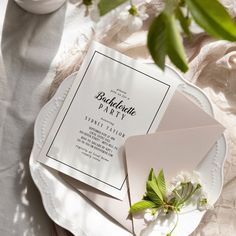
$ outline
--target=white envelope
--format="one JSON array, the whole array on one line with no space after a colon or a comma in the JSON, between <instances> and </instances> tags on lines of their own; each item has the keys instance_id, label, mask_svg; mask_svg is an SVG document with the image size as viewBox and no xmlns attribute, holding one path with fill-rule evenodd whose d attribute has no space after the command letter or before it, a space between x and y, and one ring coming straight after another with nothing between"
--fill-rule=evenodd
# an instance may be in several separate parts
<instances>
[{"instance_id":1,"label":"white envelope","mask_svg":"<svg viewBox=\"0 0 236 236\"><path fill-rule=\"evenodd\" d=\"M130 205L140 200L145 192L145 185L148 174L152 167L157 171L163 169L166 174L167 178L174 176L181 170L186 170L190 171L194 169L200 161L204 158L211 148L221 135L224 130L224 127L181 93L176 91L157 130L154 134L135 136L128 138L125 145L128 177L129 187L129 191L123 201L118 200L104 193L78 181L70 177L63 175L65 180L73 186L90 200L102 209L107 216L112 218L118 223L130 231L138 235L145 226L143 219L133 219L133 224L128 212Z\"/></svg>"}]
</instances>

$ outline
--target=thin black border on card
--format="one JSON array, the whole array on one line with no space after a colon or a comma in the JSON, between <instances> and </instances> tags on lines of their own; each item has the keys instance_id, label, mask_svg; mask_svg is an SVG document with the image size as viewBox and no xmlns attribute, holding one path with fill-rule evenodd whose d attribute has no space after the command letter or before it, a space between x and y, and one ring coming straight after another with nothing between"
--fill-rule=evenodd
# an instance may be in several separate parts
<instances>
[{"instance_id":1,"label":"thin black border on card","mask_svg":"<svg viewBox=\"0 0 236 236\"><path fill-rule=\"evenodd\" d=\"M66 112L61 122L53 139L46 154L47 157L52 159L71 168L72 169L82 173L103 183L118 190L121 190L126 180L128 175L127 174L120 188L117 187L105 182L78 169L65 163L50 156L48 154L60 129L70 108L73 101L80 87L91 64L93 59L94 59L96 53L97 53L112 60L121 64L129 68L146 76L167 86L168 87L161 103L157 110L153 119L146 133L146 135L149 131L159 111L161 107L170 88L170 85L153 77L128 65L115 59L104 54L100 52L95 50L91 58L87 67L80 83L74 95Z\"/></svg>"}]
</instances>

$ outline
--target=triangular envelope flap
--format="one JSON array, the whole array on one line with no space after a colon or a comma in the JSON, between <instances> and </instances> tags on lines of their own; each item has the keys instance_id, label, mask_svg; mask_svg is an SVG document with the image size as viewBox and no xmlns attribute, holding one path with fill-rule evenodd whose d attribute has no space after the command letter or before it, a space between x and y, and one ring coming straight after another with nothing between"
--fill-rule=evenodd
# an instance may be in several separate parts
<instances>
[{"instance_id":1,"label":"triangular envelope flap","mask_svg":"<svg viewBox=\"0 0 236 236\"><path fill-rule=\"evenodd\" d=\"M167 109L161 121L157 131L168 130L180 129L197 127L201 126L205 126L217 124L222 128L223 131L223 126L205 112L198 106L188 98L180 92L176 91L172 99L169 104Z\"/></svg>"},{"instance_id":2,"label":"triangular envelope flap","mask_svg":"<svg viewBox=\"0 0 236 236\"><path fill-rule=\"evenodd\" d=\"M79 181L71 177L64 174L61 174L63 178L67 182L75 188L87 198L100 208L102 209L104 213L108 215L108 217L111 217L126 229L131 232L133 231L132 221L128 216L128 211L130 207L130 205L129 194L127 193L122 201L118 199L114 198L107 194L98 190ZM127 180L126 183L127 185Z\"/></svg>"},{"instance_id":3,"label":"triangular envelope flap","mask_svg":"<svg viewBox=\"0 0 236 236\"><path fill-rule=\"evenodd\" d=\"M179 171L183 170L192 171L205 156L223 131L218 129L218 126L205 126L207 127L193 128L179 130L160 132L153 134L137 136L133 136L126 141L126 155L131 202L132 204L140 200L145 192L145 184L150 168L154 168L157 173L160 169L164 170L167 180L176 175ZM143 219L137 219L133 219L135 233L139 236L140 230L144 228Z\"/></svg>"}]
</instances>

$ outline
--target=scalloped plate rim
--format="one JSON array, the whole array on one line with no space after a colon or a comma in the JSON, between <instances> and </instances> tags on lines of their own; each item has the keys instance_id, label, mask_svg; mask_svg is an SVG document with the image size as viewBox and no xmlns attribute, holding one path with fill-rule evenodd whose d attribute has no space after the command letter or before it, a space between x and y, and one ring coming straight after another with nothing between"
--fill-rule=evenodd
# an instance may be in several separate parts
<instances>
[{"instance_id":1,"label":"scalloped plate rim","mask_svg":"<svg viewBox=\"0 0 236 236\"><path fill-rule=\"evenodd\" d=\"M33 155L37 150L37 145L35 141L37 140L37 128L40 124L40 118L44 111L46 111L48 106L52 103L53 103L54 99L61 93L60 89L62 90L63 86L67 83L69 77L75 76L77 72L74 72L74 73L67 77L61 84L56 92L53 96L43 107L39 113L36 119L34 129L34 143L32 151L30 157L29 162L31 175L41 195L43 202L44 207L47 213L53 221L54 221L59 225L67 229L73 233L79 233L79 235L86 235L80 227L75 227L73 224L69 223L68 219L64 219L60 214L59 218L58 216L55 209L54 208L54 213L53 211L49 205L50 200L48 195L48 191L45 188L45 186L42 186L35 172L35 166L34 161L37 162L35 157L33 157ZM170 66L167 65L167 69L168 67L173 73L177 74L182 81L189 86L196 89L197 90L203 94L207 100L208 104L210 107L212 115L214 116L212 105L208 97L204 92L204 91L187 81L174 69ZM222 135L225 145L225 154L222 162L220 174L221 184L219 191L219 196L220 194L222 189L224 176L223 175L223 168L226 157L227 149L227 145L224 134ZM62 181L64 185L73 191L77 193L75 189L68 184L58 175L57 178L59 178L61 182ZM199 223L199 221L196 226L191 232L195 230L195 229ZM43 164L37 163L41 166ZM204 214L200 217L202 218ZM218 195L217 198L219 197Z\"/></svg>"}]
</instances>

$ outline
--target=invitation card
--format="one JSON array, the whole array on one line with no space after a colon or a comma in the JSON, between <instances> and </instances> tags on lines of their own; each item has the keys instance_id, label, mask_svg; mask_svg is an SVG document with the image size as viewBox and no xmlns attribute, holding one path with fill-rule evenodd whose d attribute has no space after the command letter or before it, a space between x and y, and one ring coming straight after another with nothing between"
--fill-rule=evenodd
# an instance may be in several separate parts
<instances>
[{"instance_id":1,"label":"invitation card","mask_svg":"<svg viewBox=\"0 0 236 236\"><path fill-rule=\"evenodd\" d=\"M76 78L52 127L40 154L38 160L43 163L93 187L98 189L118 199L123 199L124 195L127 191L125 182L127 178L127 172L124 151L124 144L126 139L131 136L151 133L156 130L161 119L178 84L175 78L170 78L157 68L155 69L140 63L116 51L94 42L91 47L86 56Z\"/></svg>"}]
</instances>

